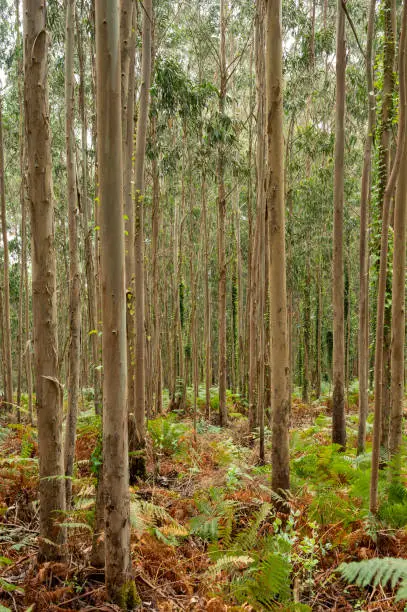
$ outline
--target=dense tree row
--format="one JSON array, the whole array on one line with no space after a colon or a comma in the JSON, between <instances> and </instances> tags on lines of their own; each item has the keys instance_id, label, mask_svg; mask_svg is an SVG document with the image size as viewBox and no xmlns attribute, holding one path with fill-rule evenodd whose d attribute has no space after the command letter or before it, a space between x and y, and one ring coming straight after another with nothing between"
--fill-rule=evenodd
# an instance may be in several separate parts
<instances>
[{"instance_id":1,"label":"dense tree row","mask_svg":"<svg viewBox=\"0 0 407 612\"><path fill-rule=\"evenodd\" d=\"M55 513L71 506L77 414L83 394L91 392L96 414L102 416L103 458L98 474L93 564L106 564L107 590L117 602L130 597L128 484L145 478L146 420L166 410L190 411L196 428L198 417L228 425L227 396L230 392L247 410L249 443L259 440L259 459L265 462L265 428L272 429L272 488L281 500L289 489L289 433L291 400L298 397L305 403L332 395L332 441L346 447L345 411L356 388L359 404L358 452L364 452L370 396L375 397L370 511L378 511L377 487L381 456L396 455L401 443L404 389L406 215L407 195L406 97L407 5L396 1L300 0L214 1L58 0L1 0L0 194L2 235L1 346L4 410L14 410L18 421L38 423L42 558L49 559L63 555L66 534L55 519ZM187 403L187 388L192 388L192 406Z\"/></svg>"}]
</instances>

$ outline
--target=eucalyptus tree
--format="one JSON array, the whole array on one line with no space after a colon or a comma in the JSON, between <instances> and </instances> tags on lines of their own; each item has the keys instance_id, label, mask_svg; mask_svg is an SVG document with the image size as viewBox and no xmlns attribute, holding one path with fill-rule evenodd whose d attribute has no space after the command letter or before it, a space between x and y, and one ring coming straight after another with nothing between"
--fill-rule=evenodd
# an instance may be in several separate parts
<instances>
[{"instance_id":1,"label":"eucalyptus tree","mask_svg":"<svg viewBox=\"0 0 407 612\"><path fill-rule=\"evenodd\" d=\"M402 22L399 46L399 118L396 153L383 196L382 221L382 226L380 250L380 263L377 298L376 333L375 358L374 410L374 422L372 456L372 464L370 490L370 510L372 514L376 514L378 510L378 487L382 428L383 394L384 380L383 376L384 362L385 320L387 269L390 218L392 201L403 155L405 143L406 125L407 81L406 77L407 55L407 2L403 6Z\"/></svg>"},{"instance_id":2,"label":"eucalyptus tree","mask_svg":"<svg viewBox=\"0 0 407 612\"><path fill-rule=\"evenodd\" d=\"M376 223L377 234L375 237L376 271L380 276L381 236L388 230L383 226L385 192L391 170L392 156L394 152L393 133L393 122L395 117L394 94L395 93L397 16L396 0L382 0L380 8L382 12L384 24L383 43L381 104L380 121L378 127L378 133L377 137L379 142L377 168L377 208L376 215L378 223ZM385 307L384 335L383 346L383 365L382 408L381 443L384 448L388 447L389 437L390 407L391 365L390 349L391 337L391 307L388 303ZM386 293L391 293L391 279L389 275L386 287Z\"/></svg>"},{"instance_id":3,"label":"eucalyptus tree","mask_svg":"<svg viewBox=\"0 0 407 612\"><path fill-rule=\"evenodd\" d=\"M119 1L100 0L96 4L95 25L96 29L97 93L97 121L101 238L103 352L104 377L103 386L103 454L105 524L105 562L106 584L109 597L117 603L127 602L130 584L130 552L128 444L127 391L126 308L123 204L123 179L121 109Z\"/></svg>"},{"instance_id":4,"label":"eucalyptus tree","mask_svg":"<svg viewBox=\"0 0 407 612\"><path fill-rule=\"evenodd\" d=\"M3 334L5 371L5 401L10 409L13 405L13 379L12 356L11 326L10 321L10 292L8 235L6 205L5 178L4 146L3 137L2 101L0 97L0 193L2 234L4 258L3 265L3 289L4 293L3 302L3 312L4 316L3 323Z\"/></svg>"},{"instance_id":5,"label":"eucalyptus tree","mask_svg":"<svg viewBox=\"0 0 407 612\"><path fill-rule=\"evenodd\" d=\"M134 270L135 278L134 288L135 292L135 349L134 353L135 365L135 396L134 401L135 431L130 443L130 451L134 454L131 460L131 481L134 482L136 478L145 476L145 458L143 452L145 444L145 361L146 357L145 344L146 340L145 329L144 235L143 221L144 217L144 167L150 96L151 64L152 45L151 34L153 13L152 12L152 0L145 0L143 7L142 66L141 83L137 128L135 158L135 172L134 183L136 206L134 240L135 266Z\"/></svg>"},{"instance_id":6,"label":"eucalyptus tree","mask_svg":"<svg viewBox=\"0 0 407 612\"><path fill-rule=\"evenodd\" d=\"M270 289L270 326L272 409L273 420L272 429L272 489L277 493L289 489L290 478L289 471L289 450L290 374L288 348L288 328L286 282L284 177L283 99L282 54L282 13L281 0L266 0L266 60L265 64L266 80L267 153L266 200L269 237L270 261L269 277Z\"/></svg>"},{"instance_id":7,"label":"eucalyptus tree","mask_svg":"<svg viewBox=\"0 0 407 612\"><path fill-rule=\"evenodd\" d=\"M344 389L345 379L344 312L344 272L343 239L344 191L345 110L346 64L345 13L342 0L337 1L337 34L336 57L336 112L334 198L333 265L333 408L332 437L333 442L345 448L346 442L345 405Z\"/></svg>"},{"instance_id":8,"label":"eucalyptus tree","mask_svg":"<svg viewBox=\"0 0 407 612\"><path fill-rule=\"evenodd\" d=\"M359 414L358 437L358 453L364 452L366 435L366 422L368 411L368 397L369 391L368 387L369 353L369 248L368 244L369 234L369 213L371 194L371 175L373 139L376 118L373 70L373 57L375 22L375 14L376 0L370 0L367 30L366 59L366 88L368 99L368 122L365 143L361 188L360 221L360 240L359 263L360 267L359 294L359 343L358 347L359 357L358 369L359 381Z\"/></svg>"},{"instance_id":9,"label":"eucalyptus tree","mask_svg":"<svg viewBox=\"0 0 407 612\"><path fill-rule=\"evenodd\" d=\"M67 508L71 506L73 466L74 462L80 379L80 343L81 321L80 278L79 246L78 241L78 207L76 166L74 122L75 100L74 72L75 22L75 0L67 0L66 6L65 69L66 139L68 218L69 228L69 256L70 260L69 273L69 349L68 358L69 362L68 377L68 410L65 437L65 449L66 503Z\"/></svg>"},{"instance_id":10,"label":"eucalyptus tree","mask_svg":"<svg viewBox=\"0 0 407 612\"><path fill-rule=\"evenodd\" d=\"M44 0L25 0L23 28L24 38L24 99L28 170L27 184L31 215L32 249L32 296L37 417L38 421L40 525L39 554L41 558L50 559L62 556L59 544L64 544L65 532L58 525L58 516L65 508L65 488L63 479L62 416L62 387L58 378L58 350L56 296L56 266L54 242L54 211L52 187L52 169L50 143L48 88L47 76L48 38L46 27L46 6Z\"/></svg>"},{"instance_id":11,"label":"eucalyptus tree","mask_svg":"<svg viewBox=\"0 0 407 612\"><path fill-rule=\"evenodd\" d=\"M394 243L392 273L392 327L391 356L391 415L389 448L392 455L396 454L400 449L402 441L402 426L404 391L404 362L405 328L405 279L407 204L407 147L406 139L404 139L403 152L401 156L394 208ZM400 79L407 77L401 74Z\"/></svg>"},{"instance_id":12,"label":"eucalyptus tree","mask_svg":"<svg viewBox=\"0 0 407 612\"><path fill-rule=\"evenodd\" d=\"M218 291L218 322L219 326L218 339L218 373L219 395L219 412L220 424L224 427L227 423L226 388L227 373L226 368L226 265L225 240L226 199L224 178L225 166L225 155L224 144L220 139L218 150L217 174L218 192L218 266L219 270ZM226 60L226 0L220 0L220 25L219 56L219 118L222 122L225 112L225 106L227 91L227 84L228 78Z\"/></svg>"}]
</instances>

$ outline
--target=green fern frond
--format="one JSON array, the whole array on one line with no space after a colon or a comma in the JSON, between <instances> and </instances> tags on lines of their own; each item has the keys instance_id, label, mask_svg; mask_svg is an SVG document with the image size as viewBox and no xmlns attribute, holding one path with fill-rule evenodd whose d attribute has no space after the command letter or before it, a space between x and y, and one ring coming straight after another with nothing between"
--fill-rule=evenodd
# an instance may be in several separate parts
<instances>
[{"instance_id":1,"label":"green fern frond","mask_svg":"<svg viewBox=\"0 0 407 612\"><path fill-rule=\"evenodd\" d=\"M233 555L225 555L217 560L215 564L207 570L205 576L214 578L223 571L227 570L238 569L240 570L245 569L253 563L254 563L254 559L247 555L231 556Z\"/></svg>"},{"instance_id":2,"label":"green fern frond","mask_svg":"<svg viewBox=\"0 0 407 612\"><path fill-rule=\"evenodd\" d=\"M385 587L389 582L393 590L401 580L400 587L397 594L397 600L403 599L407 599L407 559L395 558L386 557L388 558L376 558L359 562L343 563L337 568L347 582L363 587L370 585L376 586L380 584Z\"/></svg>"},{"instance_id":3,"label":"green fern frond","mask_svg":"<svg viewBox=\"0 0 407 612\"><path fill-rule=\"evenodd\" d=\"M272 510L272 505L268 503L264 503L259 510L250 524L249 527L239 533L233 545L234 550L248 551L254 548L256 544L256 540L258 539L258 531L261 525L266 519Z\"/></svg>"}]
</instances>

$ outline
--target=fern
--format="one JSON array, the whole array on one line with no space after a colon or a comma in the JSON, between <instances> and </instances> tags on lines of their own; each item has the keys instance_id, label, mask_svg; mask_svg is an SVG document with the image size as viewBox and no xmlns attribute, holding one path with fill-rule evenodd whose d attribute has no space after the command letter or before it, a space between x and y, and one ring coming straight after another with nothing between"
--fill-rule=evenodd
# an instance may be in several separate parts
<instances>
[{"instance_id":1,"label":"fern","mask_svg":"<svg viewBox=\"0 0 407 612\"><path fill-rule=\"evenodd\" d=\"M130 503L130 523L132 527L141 534L148 530L158 539L169 545L174 546L178 545L178 538L189 536L189 531L179 523L163 508L154 504L137 499Z\"/></svg>"},{"instance_id":2,"label":"fern","mask_svg":"<svg viewBox=\"0 0 407 612\"><path fill-rule=\"evenodd\" d=\"M255 516L254 519L247 529L240 532L236 539L234 543L234 548L243 550L248 551L254 548L256 544L256 540L258 539L258 531L260 527L265 520L269 515L272 510L272 505L268 503L264 503L260 508L260 509Z\"/></svg>"},{"instance_id":3,"label":"fern","mask_svg":"<svg viewBox=\"0 0 407 612\"><path fill-rule=\"evenodd\" d=\"M247 555L241 555L237 556L229 555L224 555L216 561L214 565L207 570L206 576L214 578L220 573L225 570L237 569L241 570L249 566L254 562L253 558Z\"/></svg>"},{"instance_id":4,"label":"fern","mask_svg":"<svg viewBox=\"0 0 407 612\"><path fill-rule=\"evenodd\" d=\"M388 583L393 590L400 582L396 597L396 601L403 599L407 599L407 559L386 557L388 558L376 558L359 562L343 563L339 566L338 570L346 581L361 587L365 587L369 585L377 586L378 585L386 586Z\"/></svg>"}]
</instances>

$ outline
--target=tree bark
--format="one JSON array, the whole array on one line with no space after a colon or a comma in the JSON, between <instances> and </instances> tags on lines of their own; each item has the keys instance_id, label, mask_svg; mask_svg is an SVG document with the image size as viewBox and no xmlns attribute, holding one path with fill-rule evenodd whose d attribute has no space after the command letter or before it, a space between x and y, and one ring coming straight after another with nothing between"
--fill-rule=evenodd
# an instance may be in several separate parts
<instances>
[{"instance_id":1,"label":"tree bark","mask_svg":"<svg viewBox=\"0 0 407 612\"><path fill-rule=\"evenodd\" d=\"M5 180L4 154L3 131L2 106L2 101L0 96L0 188L1 210L2 239L3 241L3 271L4 293L4 301L3 305L4 311L4 319L3 332L5 339L5 353L4 357L5 365L6 382L5 393L5 402L10 410L13 406L13 390L12 367L11 333L10 312L10 294L9 271L9 258L6 209Z\"/></svg>"},{"instance_id":2,"label":"tree bark","mask_svg":"<svg viewBox=\"0 0 407 612\"><path fill-rule=\"evenodd\" d=\"M405 337L405 280L407 201L407 152L406 139L404 139L401 163L396 193L394 215L394 236L392 294L392 324L391 365L392 378L391 383L391 406L392 410L390 432L390 452L393 456L399 451L402 441L402 426L404 391L404 343ZM407 76L400 74L401 79Z\"/></svg>"},{"instance_id":3,"label":"tree bark","mask_svg":"<svg viewBox=\"0 0 407 612\"><path fill-rule=\"evenodd\" d=\"M365 448L366 432L366 421L369 407L368 403L369 383L368 379L369 361L369 250L368 246L369 236L369 217L371 182L371 174L373 139L376 116L375 108L376 104L374 91L373 74L373 48L376 0L371 0L369 11L367 36L366 59L366 79L368 99L368 123L364 154L364 161L362 175L361 193L359 261L360 270L359 283L360 290L359 301L359 329L358 344L359 396L358 454L363 453Z\"/></svg>"},{"instance_id":4,"label":"tree bark","mask_svg":"<svg viewBox=\"0 0 407 612\"><path fill-rule=\"evenodd\" d=\"M343 239L344 180L345 113L346 50L345 33L345 14L341 0L337 1L337 32L336 55L336 122L335 145L334 196L333 263L333 401L332 442L344 448L346 443L345 402L344 394L345 362L344 329L344 272Z\"/></svg>"},{"instance_id":5,"label":"tree bark","mask_svg":"<svg viewBox=\"0 0 407 612\"><path fill-rule=\"evenodd\" d=\"M121 116L119 9L119 0L98 0L96 7L97 115L100 204L102 291L103 355L104 376L103 387L103 460L105 507L105 565L106 585L109 598L123 607L129 589L130 567L130 531L129 527L127 389L126 314L123 205L123 178Z\"/></svg>"},{"instance_id":6,"label":"tree bark","mask_svg":"<svg viewBox=\"0 0 407 612\"><path fill-rule=\"evenodd\" d=\"M24 93L28 172L28 194L31 212L32 252L32 304L33 310L37 416L38 420L40 525L40 558L50 560L61 556L61 548L57 545L64 543L66 533L57 524L58 513L65 510L65 488L62 476L64 472L62 441L62 388L58 379L58 350L56 296L56 266L54 242L54 212L52 190L52 167L51 160L47 71L48 39L45 23L45 0L24 0L24 62L25 72Z\"/></svg>"},{"instance_id":7,"label":"tree bark","mask_svg":"<svg viewBox=\"0 0 407 612\"><path fill-rule=\"evenodd\" d=\"M404 2L399 52L399 72L400 76L399 99L399 121L396 152L394 161L384 194L383 203L379 280L377 298L376 342L375 353L375 374L374 389L375 393L374 408L374 422L372 456L372 465L370 489L370 510L372 514L376 514L378 509L378 487L380 456L382 420L383 380L383 367L384 357L383 353L387 272L388 240L391 206L392 199L400 167L406 130L406 84L405 80L407 45L407 3Z\"/></svg>"},{"instance_id":8,"label":"tree bark","mask_svg":"<svg viewBox=\"0 0 407 612\"><path fill-rule=\"evenodd\" d=\"M135 364L134 355L134 204L132 184L132 180L134 145L134 108L135 86L135 32L136 24L134 23L135 11L133 0L121 0L121 20L120 25L121 47L121 73L122 131L123 159L123 193L125 228L125 260L127 305L126 312L127 360L128 408L129 414L134 414L134 368Z\"/></svg>"},{"instance_id":9,"label":"tree bark","mask_svg":"<svg viewBox=\"0 0 407 612\"><path fill-rule=\"evenodd\" d=\"M137 127L135 162L135 195L136 203L134 248L135 252L135 400L134 404L135 430L130 442L130 452L135 454L130 457L130 482L134 483L137 479L145 477L145 345L146 340L145 331L145 300L144 277L144 233L143 229L144 209L144 166L149 105L149 95L151 76L151 40L152 18L152 0L146 0L143 5L142 64L141 86Z\"/></svg>"},{"instance_id":10,"label":"tree bark","mask_svg":"<svg viewBox=\"0 0 407 612\"><path fill-rule=\"evenodd\" d=\"M266 0L266 73L267 157L268 161L266 199L268 220L270 265L269 272L270 294L270 347L272 399L272 489L276 492L286 491L290 487L289 464L289 416L290 412L289 383L290 375L288 345L288 329L286 279L285 234L284 169L283 106L282 47L282 14L281 0Z\"/></svg>"},{"instance_id":11,"label":"tree bark","mask_svg":"<svg viewBox=\"0 0 407 612\"><path fill-rule=\"evenodd\" d=\"M24 293L24 279L26 264L26 235L27 231L25 195L24 142L24 112L23 89L23 67L22 56L19 54L18 63L18 94L19 116L19 145L20 179L21 236L21 249L19 294L18 315L18 335L17 358L18 364L17 387L17 417L19 423L21 420L21 412L20 408L21 404L22 377L23 367L23 345L24 299L29 299ZM16 20L15 24L16 36L16 49L20 52L21 39L20 28L19 0L15 1Z\"/></svg>"},{"instance_id":12,"label":"tree bark","mask_svg":"<svg viewBox=\"0 0 407 612\"><path fill-rule=\"evenodd\" d=\"M75 0L67 0L66 7L65 73L66 144L67 172L67 188L69 239L69 352L68 357L69 363L68 378L68 409L65 434L65 449L66 507L70 509L72 494L72 481L76 436L76 428L78 409L80 377L80 345L81 321L79 244L78 243L78 220L79 216L77 190L74 121L75 100L74 79L74 48L75 36L74 32L75 16Z\"/></svg>"},{"instance_id":13,"label":"tree bark","mask_svg":"<svg viewBox=\"0 0 407 612\"><path fill-rule=\"evenodd\" d=\"M85 52L81 27L76 14L77 40L80 78L79 89L79 106L81 119L82 179L82 196L81 200L85 258L85 267L87 292L88 327L87 332L90 342L92 361L92 380L94 392L95 413L102 416L102 402L101 377L99 363L100 359L99 321L97 314L97 293L93 247L93 236L94 230L90 218L88 191L88 153L87 148L88 126L85 102Z\"/></svg>"},{"instance_id":14,"label":"tree bark","mask_svg":"<svg viewBox=\"0 0 407 612\"><path fill-rule=\"evenodd\" d=\"M219 412L220 426L226 426L228 418L226 402L226 370L227 366L226 359L226 250L225 245L226 199L224 179L225 169L225 158L224 143L220 142L218 148L217 176L218 186L218 309L218 323L219 327L218 340L218 354ZM220 118L225 112L227 77L226 56L226 29L225 0L220 0L220 47L219 51L220 63L219 113Z\"/></svg>"},{"instance_id":15,"label":"tree bark","mask_svg":"<svg viewBox=\"0 0 407 612\"><path fill-rule=\"evenodd\" d=\"M404 132L404 140L398 144L402 149L394 209L394 232L392 293L391 364L391 415L389 449L392 456L396 455L400 450L402 441L402 427L404 392L404 378L405 310L406 233L407 221L407 137ZM407 88L407 66L405 66L405 73L400 72L399 79L404 81L404 92Z\"/></svg>"}]
</instances>

